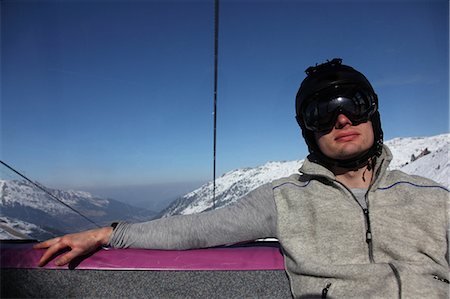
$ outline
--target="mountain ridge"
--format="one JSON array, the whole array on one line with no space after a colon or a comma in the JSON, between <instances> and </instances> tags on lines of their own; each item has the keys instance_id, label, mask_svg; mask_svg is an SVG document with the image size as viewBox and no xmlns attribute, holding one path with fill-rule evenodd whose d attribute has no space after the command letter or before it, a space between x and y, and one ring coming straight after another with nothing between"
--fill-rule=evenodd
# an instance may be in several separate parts
<instances>
[{"instance_id":1,"label":"mountain ridge","mask_svg":"<svg viewBox=\"0 0 450 299\"><path fill-rule=\"evenodd\" d=\"M88 192L71 190L44 189L63 202L62 204L45 192L29 182L21 180L0 180L0 221L3 225L8 226L32 237L38 239L45 239L66 233L74 232L99 226L106 226L114 221L127 220L135 222L151 220L156 216L156 212L139 208L111 199L97 197ZM63 204L68 205L95 223L87 220Z\"/></svg>"}]
</instances>

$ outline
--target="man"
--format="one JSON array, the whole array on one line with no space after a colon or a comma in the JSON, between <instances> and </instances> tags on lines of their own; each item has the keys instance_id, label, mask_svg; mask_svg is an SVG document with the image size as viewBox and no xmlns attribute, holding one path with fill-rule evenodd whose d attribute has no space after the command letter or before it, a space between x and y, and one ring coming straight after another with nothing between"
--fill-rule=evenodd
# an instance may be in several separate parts
<instances>
[{"instance_id":1,"label":"man","mask_svg":"<svg viewBox=\"0 0 450 299\"><path fill-rule=\"evenodd\" d=\"M449 285L448 237L448 190L427 179L387 170L391 157L389 149L384 146L377 97L371 85L364 75L349 66L343 65L340 58L306 69L307 76L301 85L296 98L296 115L310 153L298 174L263 185L251 192L235 204L217 210L195 215L178 216L135 224L119 223L115 226L68 235L38 244L35 248L48 248L40 260L40 265L44 265L57 251L69 247L70 251L55 260L60 265L68 263L75 257L92 251L101 246L165 249L182 249L206 247L267 237L277 237L282 247L293 296L301 298L315 297L353 298L447 298Z\"/></svg>"}]
</instances>

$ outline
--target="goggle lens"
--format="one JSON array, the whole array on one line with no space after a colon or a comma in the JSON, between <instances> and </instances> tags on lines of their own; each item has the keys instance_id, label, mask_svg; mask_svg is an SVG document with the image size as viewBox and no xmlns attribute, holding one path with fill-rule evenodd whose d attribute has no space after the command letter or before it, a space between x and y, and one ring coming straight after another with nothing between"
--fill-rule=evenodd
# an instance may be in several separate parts
<instances>
[{"instance_id":1,"label":"goggle lens","mask_svg":"<svg viewBox=\"0 0 450 299\"><path fill-rule=\"evenodd\" d=\"M327 98L320 97L320 99L316 98L310 101L304 108L302 112L305 125L307 129L315 132L330 131L335 126L336 120L339 114L343 114L350 119L353 125L357 125L364 122L368 121L377 109L375 100L373 95L369 95L358 91L352 97L342 96Z\"/></svg>"}]
</instances>

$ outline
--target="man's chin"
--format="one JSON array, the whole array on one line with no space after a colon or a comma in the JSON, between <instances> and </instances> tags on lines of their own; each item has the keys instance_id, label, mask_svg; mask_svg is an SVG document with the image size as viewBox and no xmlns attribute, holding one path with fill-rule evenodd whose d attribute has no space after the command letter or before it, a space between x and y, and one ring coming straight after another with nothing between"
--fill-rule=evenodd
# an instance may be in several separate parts
<instances>
[{"instance_id":1,"label":"man's chin","mask_svg":"<svg viewBox=\"0 0 450 299\"><path fill-rule=\"evenodd\" d=\"M361 148L353 146L347 146L339 151L334 159L341 160L346 161L344 160L349 160L357 158L363 155L368 151L366 150L362 150Z\"/></svg>"}]
</instances>

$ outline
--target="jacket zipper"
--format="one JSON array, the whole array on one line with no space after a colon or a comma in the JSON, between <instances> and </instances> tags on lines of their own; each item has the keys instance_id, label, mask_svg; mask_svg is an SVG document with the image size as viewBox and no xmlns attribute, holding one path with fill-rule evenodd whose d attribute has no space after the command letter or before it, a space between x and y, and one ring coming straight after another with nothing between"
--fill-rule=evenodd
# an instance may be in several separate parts
<instances>
[{"instance_id":1,"label":"jacket zipper","mask_svg":"<svg viewBox=\"0 0 450 299\"><path fill-rule=\"evenodd\" d=\"M392 263L388 263L392 270L394 274L397 281L398 287L398 298L402 298L402 282L400 276L400 275L397 269Z\"/></svg>"},{"instance_id":2,"label":"jacket zipper","mask_svg":"<svg viewBox=\"0 0 450 299\"><path fill-rule=\"evenodd\" d=\"M370 219L369 212L369 206L368 202L367 197L368 192L371 186L369 186L368 190L365 196L366 204L367 204L367 208L363 208L359 203L355 196L351 191L349 188L348 188L343 184L336 180L334 181L336 182L342 186L350 193L354 200L360 207L363 211L366 227L366 235L365 237L368 248L368 251L369 259L371 263L375 263L373 253L373 249L372 236Z\"/></svg>"},{"instance_id":3,"label":"jacket zipper","mask_svg":"<svg viewBox=\"0 0 450 299\"><path fill-rule=\"evenodd\" d=\"M370 216L369 211L369 206L368 195L375 182L374 178L378 178L381 171L381 167L384 163L384 158L379 165L381 165L375 170L374 171L373 176L364 198L365 198L366 204L366 208L363 208L363 210L366 222L366 242L368 245L369 255L369 259L371 263L375 263L374 257L373 254L373 242L371 228ZM357 201L355 197L352 192L353 197Z\"/></svg>"},{"instance_id":4,"label":"jacket zipper","mask_svg":"<svg viewBox=\"0 0 450 299\"><path fill-rule=\"evenodd\" d=\"M374 263L373 251L372 236L370 221L369 211L368 208L363 209L363 210L366 222L366 242L368 245L369 255L369 259L371 263Z\"/></svg>"},{"instance_id":5,"label":"jacket zipper","mask_svg":"<svg viewBox=\"0 0 450 299\"><path fill-rule=\"evenodd\" d=\"M449 280L448 280L444 278L442 278L436 275L434 275L433 278L439 281L444 282L448 284L450 283Z\"/></svg>"}]
</instances>

